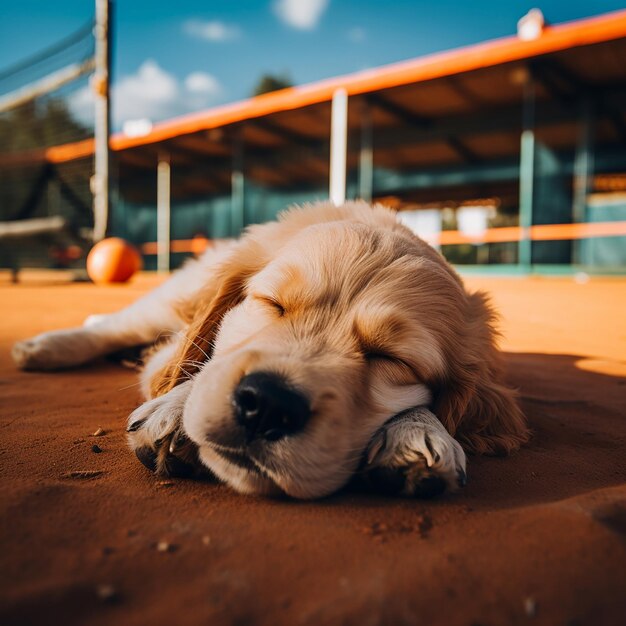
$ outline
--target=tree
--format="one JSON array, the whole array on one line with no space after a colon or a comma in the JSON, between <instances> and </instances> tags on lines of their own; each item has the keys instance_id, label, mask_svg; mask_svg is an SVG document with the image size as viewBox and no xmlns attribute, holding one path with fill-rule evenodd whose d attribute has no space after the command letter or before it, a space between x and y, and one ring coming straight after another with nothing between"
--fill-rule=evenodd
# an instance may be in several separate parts
<instances>
[{"instance_id":1,"label":"tree","mask_svg":"<svg viewBox=\"0 0 626 626\"><path fill-rule=\"evenodd\" d=\"M67 104L62 97L37 100L32 100L0 115L0 152L7 153L62 144L83 139L92 135L93 131L74 118Z\"/></svg>"},{"instance_id":2,"label":"tree","mask_svg":"<svg viewBox=\"0 0 626 626\"><path fill-rule=\"evenodd\" d=\"M266 93L279 90L293 86L293 85L288 75L279 75L265 74L260 77L253 91L253 95L256 96Z\"/></svg>"},{"instance_id":3,"label":"tree","mask_svg":"<svg viewBox=\"0 0 626 626\"><path fill-rule=\"evenodd\" d=\"M86 207L89 202L89 177L91 173L91 161L85 161L69 166L53 166L44 159L44 148L87 138L92 135L92 130L75 119L66 101L61 96L29 101L0 115L0 220L45 216L50 206L70 207L78 197L85 198Z\"/></svg>"}]
</instances>

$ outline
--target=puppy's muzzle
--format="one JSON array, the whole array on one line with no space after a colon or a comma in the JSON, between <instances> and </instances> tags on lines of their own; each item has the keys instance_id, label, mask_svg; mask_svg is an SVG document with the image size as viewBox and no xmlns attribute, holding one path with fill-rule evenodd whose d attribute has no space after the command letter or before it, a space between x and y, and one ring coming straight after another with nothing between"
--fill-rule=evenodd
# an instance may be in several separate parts
<instances>
[{"instance_id":1,"label":"puppy's muzzle","mask_svg":"<svg viewBox=\"0 0 626 626\"><path fill-rule=\"evenodd\" d=\"M265 372L256 372L243 377L234 391L233 402L236 422L244 429L247 442L259 439L275 441L303 430L311 415L311 410L307 398L300 392L289 386L283 378L276 374Z\"/></svg>"}]
</instances>

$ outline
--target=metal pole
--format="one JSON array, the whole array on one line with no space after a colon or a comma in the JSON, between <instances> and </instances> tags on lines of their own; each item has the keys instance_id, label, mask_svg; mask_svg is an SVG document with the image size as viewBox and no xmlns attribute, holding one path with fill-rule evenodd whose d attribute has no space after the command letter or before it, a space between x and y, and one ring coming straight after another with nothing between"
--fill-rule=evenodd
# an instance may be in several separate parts
<instances>
[{"instance_id":1,"label":"metal pole","mask_svg":"<svg viewBox=\"0 0 626 626\"><path fill-rule=\"evenodd\" d=\"M244 165L243 142L241 128L237 129L233 144L232 170L231 173L231 226L233 236L239 236L245 225L245 184Z\"/></svg>"},{"instance_id":2,"label":"metal pole","mask_svg":"<svg viewBox=\"0 0 626 626\"><path fill-rule=\"evenodd\" d=\"M371 202L373 194L373 134L370 105L364 100L361 110L361 141L359 159L359 197L367 202Z\"/></svg>"},{"instance_id":3,"label":"metal pole","mask_svg":"<svg viewBox=\"0 0 626 626\"><path fill-rule=\"evenodd\" d=\"M574 186L572 215L574 223L584 223L587 219L587 197L589 193L592 181L593 163L593 150L592 146L593 130L593 114L590 98L585 98L582 103L581 112L581 124L574 164ZM579 265L585 261L582 257L582 242L575 239L572 243L572 262Z\"/></svg>"},{"instance_id":4,"label":"metal pole","mask_svg":"<svg viewBox=\"0 0 626 626\"><path fill-rule=\"evenodd\" d=\"M519 243L518 263L529 270L532 263L532 242L530 238L530 230L533 220L533 211L535 148L534 124L535 104L535 91L533 78L529 76L524 86L523 107L523 126L521 135L520 150L519 207L519 223L522 233Z\"/></svg>"},{"instance_id":5,"label":"metal pole","mask_svg":"<svg viewBox=\"0 0 626 626\"><path fill-rule=\"evenodd\" d=\"M336 205L344 204L346 197L346 178L347 144L348 98L346 90L341 88L334 92L332 100L331 123L330 152L330 169L329 194L331 202Z\"/></svg>"},{"instance_id":6,"label":"metal pole","mask_svg":"<svg viewBox=\"0 0 626 626\"><path fill-rule=\"evenodd\" d=\"M111 17L111 0L96 0L95 53L95 72L92 84L95 96L95 132L94 175L92 184L94 220L93 240L97 242L105 237L107 229L110 203L109 196L109 168L110 162L109 147L110 125L110 101Z\"/></svg>"},{"instance_id":7,"label":"metal pole","mask_svg":"<svg viewBox=\"0 0 626 626\"><path fill-rule=\"evenodd\" d=\"M171 207L170 199L171 171L169 155L164 154L159 156L159 161L157 167L157 268L160 273L167 273L170 271Z\"/></svg>"}]
</instances>

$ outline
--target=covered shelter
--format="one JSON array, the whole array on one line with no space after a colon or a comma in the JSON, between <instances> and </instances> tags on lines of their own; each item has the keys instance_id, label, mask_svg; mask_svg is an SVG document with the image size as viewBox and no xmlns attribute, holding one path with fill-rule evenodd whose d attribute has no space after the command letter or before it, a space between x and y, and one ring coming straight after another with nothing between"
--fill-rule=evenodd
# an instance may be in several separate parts
<instances>
[{"instance_id":1,"label":"covered shelter","mask_svg":"<svg viewBox=\"0 0 626 626\"><path fill-rule=\"evenodd\" d=\"M158 266L165 271L198 247L194 237L213 239L237 235L247 224L269 220L289 204L331 197L336 202L352 198L381 201L401 211L401 217L458 264L490 264L511 269L581 267L624 271L626 259L626 10L546 28L533 40L509 37L275 92L155 124L149 132L134 137L120 133L112 136L114 189L109 231L142 245L145 254L159 258ZM93 157L92 139L45 149L45 159L57 166Z\"/></svg>"}]
</instances>

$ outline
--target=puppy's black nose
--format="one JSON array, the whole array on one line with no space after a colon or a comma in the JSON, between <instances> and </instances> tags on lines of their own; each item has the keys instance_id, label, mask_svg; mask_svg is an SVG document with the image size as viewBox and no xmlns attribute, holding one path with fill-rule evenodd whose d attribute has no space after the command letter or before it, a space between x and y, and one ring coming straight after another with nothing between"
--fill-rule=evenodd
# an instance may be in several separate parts
<instances>
[{"instance_id":1,"label":"puppy's black nose","mask_svg":"<svg viewBox=\"0 0 626 626\"><path fill-rule=\"evenodd\" d=\"M308 401L304 395L288 386L280 376L271 373L257 372L243 377L235 390L233 398L236 419L245 429L248 441L258 438L274 441L302 430L309 418L311 413Z\"/></svg>"}]
</instances>

